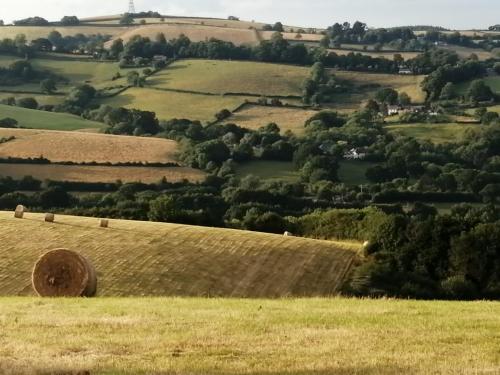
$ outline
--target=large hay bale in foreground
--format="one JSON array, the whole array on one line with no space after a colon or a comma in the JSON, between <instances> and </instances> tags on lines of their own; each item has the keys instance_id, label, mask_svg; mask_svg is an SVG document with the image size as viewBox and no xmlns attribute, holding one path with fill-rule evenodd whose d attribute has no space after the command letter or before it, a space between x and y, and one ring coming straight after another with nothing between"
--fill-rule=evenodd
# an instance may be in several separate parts
<instances>
[{"instance_id":1,"label":"large hay bale in foreground","mask_svg":"<svg viewBox=\"0 0 500 375\"><path fill-rule=\"evenodd\" d=\"M15 210L14 218L23 218L25 211L26 213L26 208L22 205L18 205Z\"/></svg>"},{"instance_id":2,"label":"large hay bale in foreground","mask_svg":"<svg viewBox=\"0 0 500 375\"><path fill-rule=\"evenodd\" d=\"M91 297L96 294L97 286L97 281L95 269L90 262L78 253L65 249L57 249L44 254L37 262L34 267L32 275L32 284L35 291L39 296L46 297Z\"/></svg>"}]
</instances>

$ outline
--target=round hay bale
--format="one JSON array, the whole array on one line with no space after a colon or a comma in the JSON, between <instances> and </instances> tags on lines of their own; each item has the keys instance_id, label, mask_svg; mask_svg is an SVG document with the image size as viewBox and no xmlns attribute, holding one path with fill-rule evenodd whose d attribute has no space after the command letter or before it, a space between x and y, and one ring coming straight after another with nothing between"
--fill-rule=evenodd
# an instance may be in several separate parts
<instances>
[{"instance_id":1,"label":"round hay bale","mask_svg":"<svg viewBox=\"0 0 500 375\"><path fill-rule=\"evenodd\" d=\"M100 222L100 227L103 228L108 228L109 224L109 220L105 219L101 219Z\"/></svg>"},{"instance_id":2,"label":"round hay bale","mask_svg":"<svg viewBox=\"0 0 500 375\"><path fill-rule=\"evenodd\" d=\"M285 237L290 237L294 236L293 233L286 231L284 234Z\"/></svg>"},{"instance_id":3,"label":"round hay bale","mask_svg":"<svg viewBox=\"0 0 500 375\"><path fill-rule=\"evenodd\" d=\"M45 222L48 222L53 223L55 220L55 215L52 213L46 213L45 216Z\"/></svg>"},{"instance_id":4,"label":"round hay bale","mask_svg":"<svg viewBox=\"0 0 500 375\"><path fill-rule=\"evenodd\" d=\"M22 205L18 205L15 210L14 218L23 218L24 214L26 211L25 207Z\"/></svg>"},{"instance_id":5,"label":"round hay bale","mask_svg":"<svg viewBox=\"0 0 500 375\"><path fill-rule=\"evenodd\" d=\"M95 270L92 264L86 259L78 253L65 249L57 249L48 252L39 258L34 267L32 275L32 282L33 288L38 295L42 297L91 297L96 294L97 286L97 279Z\"/></svg>"}]
</instances>

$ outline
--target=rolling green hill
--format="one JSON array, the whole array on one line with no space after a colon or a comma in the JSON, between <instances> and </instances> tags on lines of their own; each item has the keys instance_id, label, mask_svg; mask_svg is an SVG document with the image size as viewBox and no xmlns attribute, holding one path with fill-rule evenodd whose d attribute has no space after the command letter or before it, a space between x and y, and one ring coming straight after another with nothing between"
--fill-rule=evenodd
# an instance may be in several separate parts
<instances>
[{"instance_id":1,"label":"rolling green hill","mask_svg":"<svg viewBox=\"0 0 500 375\"><path fill-rule=\"evenodd\" d=\"M337 295L361 245L350 243L339 243L251 232L170 224L112 220L108 229L99 228L99 219L56 215L55 224L45 223L41 214L27 214L24 219L14 219L12 212L2 212L0 216L0 296L33 295L31 287L31 271L38 257L46 251L61 247L75 250L87 257L96 267L98 278L98 296L204 296L249 297L326 296Z\"/></svg>"},{"instance_id":2,"label":"rolling green hill","mask_svg":"<svg viewBox=\"0 0 500 375\"><path fill-rule=\"evenodd\" d=\"M104 127L104 124L86 120L80 117L64 113L56 113L22 108L18 107L4 105L0 105L0 119L3 118L9 117L17 120L20 126L28 128L54 130L66 130L68 131L86 129L100 129Z\"/></svg>"}]
</instances>

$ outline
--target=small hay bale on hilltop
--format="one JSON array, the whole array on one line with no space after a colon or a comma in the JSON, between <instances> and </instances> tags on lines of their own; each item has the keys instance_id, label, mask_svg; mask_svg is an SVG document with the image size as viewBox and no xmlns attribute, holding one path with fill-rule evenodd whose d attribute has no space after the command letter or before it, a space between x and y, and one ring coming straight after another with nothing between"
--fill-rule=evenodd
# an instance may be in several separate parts
<instances>
[{"instance_id":1,"label":"small hay bale on hilltop","mask_svg":"<svg viewBox=\"0 0 500 375\"><path fill-rule=\"evenodd\" d=\"M55 215L52 213L46 213L45 216L45 222L48 222L53 223L55 220Z\"/></svg>"},{"instance_id":2,"label":"small hay bale on hilltop","mask_svg":"<svg viewBox=\"0 0 500 375\"><path fill-rule=\"evenodd\" d=\"M14 217L22 219L24 215L24 214L27 210L26 209L23 205L18 205L15 210Z\"/></svg>"},{"instance_id":3,"label":"small hay bale on hilltop","mask_svg":"<svg viewBox=\"0 0 500 375\"><path fill-rule=\"evenodd\" d=\"M95 296L97 289L97 279L95 270L91 263L81 255L75 252L65 249L57 249L44 254L35 264L32 274L32 284L33 288L38 295L42 297L90 297Z\"/></svg>"},{"instance_id":4,"label":"small hay bale on hilltop","mask_svg":"<svg viewBox=\"0 0 500 375\"><path fill-rule=\"evenodd\" d=\"M108 228L109 226L109 220L107 219L101 219L100 222L100 227L103 228Z\"/></svg>"}]
</instances>

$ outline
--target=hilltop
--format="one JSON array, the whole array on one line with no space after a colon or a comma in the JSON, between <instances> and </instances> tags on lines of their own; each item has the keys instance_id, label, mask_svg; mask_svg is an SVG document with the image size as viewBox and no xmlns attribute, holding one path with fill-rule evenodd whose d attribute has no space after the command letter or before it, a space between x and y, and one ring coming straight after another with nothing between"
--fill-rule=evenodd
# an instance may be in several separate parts
<instances>
[{"instance_id":1,"label":"hilltop","mask_svg":"<svg viewBox=\"0 0 500 375\"><path fill-rule=\"evenodd\" d=\"M95 266L98 276L98 296L203 296L248 297L326 296L337 295L361 245L353 243L341 243L226 229L220 229L173 224L114 220L110 220L110 229L98 228L98 219L56 215L56 224L44 223L42 214L27 214L23 220L14 219L12 212L0 212L0 225L2 229L0 249L0 296L32 295L31 282L32 267L40 255L49 250L62 247L75 250L87 257Z\"/></svg>"}]
</instances>

